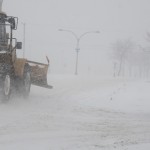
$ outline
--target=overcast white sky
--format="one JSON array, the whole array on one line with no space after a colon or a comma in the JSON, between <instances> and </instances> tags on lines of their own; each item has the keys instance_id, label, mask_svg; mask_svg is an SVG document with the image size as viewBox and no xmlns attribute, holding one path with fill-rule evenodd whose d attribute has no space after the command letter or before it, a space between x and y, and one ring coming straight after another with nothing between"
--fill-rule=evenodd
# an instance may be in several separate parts
<instances>
[{"instance_id":1,"label":"overcast white sky","mask_svg":"<svg viewBox=\"0 0 150 150\"><path fill-rule=\"evenodd\" d=\"M146 33L148 31L150 31L150 0L40 0L3 0L3 10L9 15L18 16L20 22L26 22L26 51L25 53L27 58L37 61L45 61L45 55L48 55L51 61L51 72L67 72L74 73L75 63L75 57L76 55L75 50L76 40L71 33L57 31L60 28L71 30L78 35L88 31L98 30L102 33L98 34L88 34L82 39L80 43L79 64L79 72L107 72L111 73L111 71L105 68L108 68L112 67L111 63L107 63L111 49L111 44L118 39L125 39L129 38L138 43L144 46ZM23 25L19 24L18 34L17 34L21 41L23 38Z\"/></svg>"}]
</instances>

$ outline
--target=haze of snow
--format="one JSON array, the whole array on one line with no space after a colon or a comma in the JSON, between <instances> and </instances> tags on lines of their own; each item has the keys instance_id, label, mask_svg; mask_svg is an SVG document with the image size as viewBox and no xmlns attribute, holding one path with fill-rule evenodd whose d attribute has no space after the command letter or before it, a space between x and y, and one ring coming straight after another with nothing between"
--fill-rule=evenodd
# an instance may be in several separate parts
<instances>
[{"instance_id":1,"label":"haze of snow","mask_svg":"<svg viewBox=\"0 0 150 150\"><path fill-rule=\"evenodd\" d=\"M150 103L150 96L149 94L150 84L149 80L124 79L120 78L101 78L97 76L89 76L59 75L51 74L48 79L50 84L54 86L54 88L50 90L39 87L32 86L29 99L24 99L15 94L8 103L0 103L0 150L76 150L150 150L150 111L149 107Z\"/></svg>"},{"instance_id":2,"label":"haze of snow","mask_svg":"<svg viewBox=\"0 0 150 150\"><path fill-rule=\"evenodd\" d=\"M101 76L112 75L113 65L109 55L112 48L110 45L119 39L132 39L139 45L145 46L145 33L150 30L150 23L149 16L150 12L148 0L128 0L124 1L118 0L75 0L62 0L50 0L38 1L32 0L28 1L20 0L8 0L4 2L3 9L8 15L19 17L19 24L16 36L18 40L23 41L23 28L22 23L26 23L26 45L25 56L27 59L40 62L46 60L45 55L49 56L51 65L49 79L49 83L55 87L51 90L45 89L32 85L30 97L26 100L18 95L13 95L12 99L7 103L0 103L0 150L150 150L150 111L149 107L150 103L150 97L149 93L150 85L149 79L138 80L134 79L112 78L108 77L102 78ZM67 73L74 74L76 53L75 50L76 42L73 36L68 33L58 31L59 28L68 29L80 35L85 32L93 30L100 30L100 35L91 34L82 39L80 44L78 76L70 75L65 75ZM22 55L22 51L17 51L17 55ZM56 75L55 73L64 73L64 75ZM99 76L92 76L92 74L99 74ZM86 74L82 77L80 74Z\"/></svg>"},{"instance_id":3,"label":"haze of snow","mask_svg":"<svg viewBox=\"0 0 150 150\"><path fill-rule=\"evenodd\" d=\"M18 30L14 33L19 41L23 41L23 30L24 28L23 23L26 23L26 44L25 57L30 60L41 62L46 62L45 56L47 55L49 57L51 64L51 71L54 73L74 73L76 54L75 47L76 49L76 40L71 33L63 32L58 31L60 28L73 31L75 33L79 36L84 33L88 31L92 31L99 30L101 34L88 34L82 38L80 43L79 62L79 67L80 73L97 73L105 75L111 74L113 66L112 61L110 59L110 55L112 48L112 44L118 40L118 39L122 40L129 39L133 40L138 45L145 47L145 42L149 47L149 43L146 40L146 34L150 29L150 21L149 17L150 11L149 7L150 3L149 0L79 0L37 0L39 1L31 0L3 0L3 11L9 15L19 17ZM17 51L22 57L22 51L18 50Z\"/></svg>"}]
</instances>

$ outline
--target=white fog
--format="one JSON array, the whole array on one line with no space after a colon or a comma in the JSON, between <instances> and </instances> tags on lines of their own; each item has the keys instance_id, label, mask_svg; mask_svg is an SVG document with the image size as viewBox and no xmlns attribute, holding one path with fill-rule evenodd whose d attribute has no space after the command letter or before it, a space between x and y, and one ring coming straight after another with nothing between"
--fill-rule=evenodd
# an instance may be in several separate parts
<instances>
[{"instance_id":1,"label":"white fog","mask_svg":"<svg viewBox=\"0 0 150 150\"><path fill-rule=\"evenodd\" d=\"M0 12L0 88L0 150L103 150L150 150L150 97L149 93L150 85L150 0L42 0L0 0L2 3L2 10ZM4 24L13 33L4 30ZM8 41L2 41L4 32ZM13 17L18 17L18 27L16 19ZM16 45L11 45L13 39ZM8 60L11 55L12 61ZM22 41L22 48L20 46Z\"/></svg>"}]
</instances>

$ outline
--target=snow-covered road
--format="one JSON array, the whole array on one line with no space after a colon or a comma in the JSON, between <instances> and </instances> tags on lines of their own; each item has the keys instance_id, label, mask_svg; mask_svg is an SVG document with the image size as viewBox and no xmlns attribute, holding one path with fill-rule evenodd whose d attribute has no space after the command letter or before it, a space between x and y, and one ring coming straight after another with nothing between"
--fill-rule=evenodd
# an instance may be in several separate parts
<instances>
[{"instance_id":1,"label":"snow-covered road","mask_svg":"<svg viewBox=\"0 0 150 150\"><path fill-rule=\"evenodd\" d=\"M66 75L50 75L49 79L49 83L53 85L54 89L50 90L32 86L30 98L27 101L19 97L15 97L6 104L0 103L0 150L115 150L150 150L150 111L149 107L150 103L150 82L120 79L101 79L97 77L70 76Z\"/></svg>"}]
</instances>

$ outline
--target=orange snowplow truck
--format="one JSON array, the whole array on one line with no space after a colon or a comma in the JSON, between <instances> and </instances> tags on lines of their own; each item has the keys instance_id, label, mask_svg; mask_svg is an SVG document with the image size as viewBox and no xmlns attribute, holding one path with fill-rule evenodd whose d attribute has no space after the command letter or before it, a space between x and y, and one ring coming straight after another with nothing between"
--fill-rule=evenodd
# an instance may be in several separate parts
<instances>
[{"instance_id":1,"label":"orange snowplow truck","mask_svg":"<svg viewBox=\"0 0 150 150\"><path fill-rule=\"evenodd\" d=\"M0 11L0 84L1 94L0 99L4 100L8 100L9 99L12 92L13 91L18 91L26 98L29 96L31 84L51 89L53 87L47 84L47 75L49 64L49 60L47 64L40 63L32 61L22 58L17 58L16 51L18 49L22 49L22 42L18 42L16 38L14 37L13 36L13 31L17 29L18 19L17 17L7 16L4 12Z\"/></svg>"}]
</instances>

